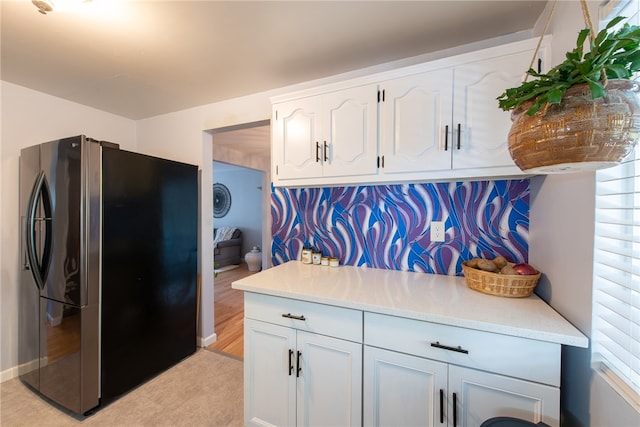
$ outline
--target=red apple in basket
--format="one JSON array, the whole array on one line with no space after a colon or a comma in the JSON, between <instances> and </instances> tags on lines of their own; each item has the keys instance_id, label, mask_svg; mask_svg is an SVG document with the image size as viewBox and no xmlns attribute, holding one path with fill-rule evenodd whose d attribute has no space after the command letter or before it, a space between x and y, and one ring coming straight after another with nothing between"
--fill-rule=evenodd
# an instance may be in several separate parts
<instances>
[{"instance_id":1,"label":"red apple in basket","mask_svg":"<svg viewBox=\"0 0 640 427\"><path fill-rule=\"evenodd\" d=\"M538 274L538 272L535 268L530 265L526 263L525 263L514 264L513 268L518 274L523 275L534 275Z\"/></svg>"}]
</instances>

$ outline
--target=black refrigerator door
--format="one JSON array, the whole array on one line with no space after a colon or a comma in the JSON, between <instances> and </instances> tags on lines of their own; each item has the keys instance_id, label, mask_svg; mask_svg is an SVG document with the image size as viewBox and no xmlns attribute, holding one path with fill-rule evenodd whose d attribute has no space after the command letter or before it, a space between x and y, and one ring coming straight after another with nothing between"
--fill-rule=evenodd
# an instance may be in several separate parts
<instances>
[{"instance_id":1,"label":"black refrigerator door","mask_svg":"<svg viewBox=\"0 0 640 427\"><path fill-rule=\"evenodd\" d=\"M21 252L24 262L21 287L21 307L19 335L20 360L30 361L20 372L22 380L55 402L76 413L84 413L98 404L99 392L98 327L97 280L92 281L95 304L89 304L86 249L89 234L83 220L93 212L99 214L99 204L90 209L91 189L87 179L92 170L99 172L99 161L91 166L90 152L99 160L99 145L87 143L83 135L50 142L21 150L21 216L23 223Z\"/></svg>"},{"instance_id":2,"label":"black refrigerator door","mask_svg":"<svg viewBox=\"0 0 640 427\"><path fill-rule=\"evenodd\" d=\"M41 173L40 160L40 147L36 146L23 149L20 156L20 170L19 174L20 244L21 271L20 276L19 299L18 339L19 373L21 380L37 390L39 389L40 339L39 330L39 302L40 290L39 283L36 278L40 271L32 271L29 251L41 247L40 230L41 222L36 222L35 217L42 217L41 209L33 205ZM33 235L35 241L29 242Z\"/></svg>"},{"instance_id":3,"label":"black refrigerator door","mask_svg":"<svg viewBox=\"0 0 640 427\"><path fill-rule=\"evenodd\" d=\"M196 342L197 217L198 213L197 167L129 152L104 148L103 153L102 314L101 377L103 402L107 402L154 376L195 352Z\"/></svg>"},{"instance_id":4,"label":"black refrigerator door","mask_svg":"<svg viewBox=\"0 0 640 427\"><path fill-rule=\"evenodd\" d=\"M86 170L95 169L81 156L86 156L88 149L83 137L73 137L40 145L43 182L42 200L46 202L47 193L52 203L51 216L51 229L47 236L52 241L50 264L43 278L42 293L43 297L74 306L83 306L87 304L87 293L81 287L82 240L84 231L82 225L82 214L85 210L83 204L85 198L83 193ZM48 316L53 319L62 318L62 313L48 312Z\"/></svg>"}]
</instances>

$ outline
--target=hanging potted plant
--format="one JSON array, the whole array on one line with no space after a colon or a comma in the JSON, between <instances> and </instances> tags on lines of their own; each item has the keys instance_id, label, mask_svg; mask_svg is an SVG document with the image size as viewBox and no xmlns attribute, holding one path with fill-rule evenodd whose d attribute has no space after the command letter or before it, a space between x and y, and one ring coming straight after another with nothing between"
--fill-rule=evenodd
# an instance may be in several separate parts
<instances>
[{"instance_id":1,"label":"hanging potted plant","mask_svg":"<svg viewBox=\"0 0 640 427\"><path fill-rule=\"evenodd\" d=\"M536 78L515 88L507 89L498 99L500 108L506 111L512 110L512 125L509 135L509 150L514 161L523 171L533 173L556 173L594 170L616 165L632 151L640 135L640 85L633 80L634 73L640 70L640 27L626 24L617 31L612 30L624 17L616 17L597 36L593 35L586 5L582 0L587 27L579 32L576 49L567 53L564 61L544 74L529 68L527 75ZM587 53L583 47L588 36L590 49Z\"/></svg>"}]
</instances>

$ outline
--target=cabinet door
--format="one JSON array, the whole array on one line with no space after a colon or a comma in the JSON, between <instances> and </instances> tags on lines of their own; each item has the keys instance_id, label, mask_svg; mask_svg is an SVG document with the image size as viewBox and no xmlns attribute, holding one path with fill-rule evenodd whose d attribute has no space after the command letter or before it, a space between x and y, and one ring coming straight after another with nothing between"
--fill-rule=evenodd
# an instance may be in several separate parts
<instances>
[{"instance_id":1,"label":"cabinet door","mask_svg":"<svg viewBox=\"0 0 640 427\"><path fill-rule=\"evenodd\" d=\"M453 169L471 169L480 170L484 168L505 167L516 167L508 151L508 134L511 127L510 113L500 110L496 98L507 88L517 86L521 83L534 51L525 51L467 64L454 68L454 118L453 122L454 142Z\"/></svg>"},{"instance_id":2,"label":"cabinet door","mask_svg":"<svg viewBox=\"0 0 640 427\"><path fill-rule=\"evenodd\" d=\"M371 175L377 173L377 142L378 138L377 113L377 85L367 85L325 94L323 98L323 109L325 113L322 141L322 159L324 163L323 175L327 177L365 175Z\"/></svg>"},{"instance_id":3,"label":"cabinet door","mask_svg":"<svg viewBox=\"0 0 640 427\"><path fill-rule=\"evenodd\" d=\"M380 85L384 93L384 100L380 105L380 126L381 154L384 158L383 174L389 174L444 170L450 170L452 145L450 124L452 111L452 72L449 68L391 80Z\"/></svg>"},{"instance_id":4,"label":"cabinet door","mask_svg":"<svg viewBox=\"0 0 640 427\"><path fill-rule=\"evenodd\" d=\"M559 426L559 389L554 387L461 367L449 365L449 387L451 407L449 412L456 411L457 426L468 427L476 427L489 418L500 416L520 418L534 423L543 422L552 426ZM456 408L453 408L454 400Z\"/></svg>"},{"instance_id":5,"label":"cabinet door","mask_svg":"<svg viewBox=\"0 0 640 427\"><path fill-rule=\"evenodd\" d=\"M363 392L364 426L439 426L447 424L447 364L427 359L372 347L364 346L364 383Z\"/></svg>"},{"instance_id":6,"label":"cabinet door","mask_svg":"<svg viewBox=\"0 0 640 427\"><path fill-rule=\"evenodd\" d=\"M297 386L297 426L361 426L362 396L362 345L352 342L306 332L298 331L297 338L301 370Z\"/></svg>"},{"instance_id":7,"label":"cabinet door","mask_svg":"<svg viewBox=\"0 0 640 427\"><path fill-rule=\"evenodd\" d=\"M244 323L244 412L245 426L289 426L295 424L296 375L294 354L289 352L295 350L295 330L285 327L245 318Z\"/></svg>"},{"instance_id":8,"label":"cabinet door","mask_svg":"<svg viewBox=\"0 0 640 427\"><path fill-rule=\"evenodd\" d=\"M272 154L276 168L273 172L280 180L302 178L322 177L322 150L320 146L321 142L321 118L322 100L320 96L314 96L274 105L274 125L272 147Z\"/></svg>"}]
</instances>

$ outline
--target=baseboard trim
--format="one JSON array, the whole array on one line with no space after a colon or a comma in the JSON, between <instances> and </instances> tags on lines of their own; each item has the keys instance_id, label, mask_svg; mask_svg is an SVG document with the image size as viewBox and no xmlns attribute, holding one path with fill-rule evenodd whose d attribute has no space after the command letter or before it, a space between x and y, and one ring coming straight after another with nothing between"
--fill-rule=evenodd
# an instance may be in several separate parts
<instances>
[{"instance_id":1,"label":"baseboard trim","mask_svg":"<svg viewBox=\"0 0 640 427\"><path fill-rule=\"evenodd\" d=\"M47 358L39 360L33 360L22 365L18 365L5 370L0 373L0 383L10 380L19 376L21 371L24 373L30 372L36 369L39 369L40 365L46 366L47 362Z\"/></svg>"},{"instance_id":2,"label":"baseboard trim","mask_svg":"<svg viewBox=\"0 0 640 427\"><path fill-rule=\"evenodd\" d=\"M19 371L17 366L10 368L0 372L0 383L10 380L17 377L19 375Z\"/></svg>"},{"instance_id":3,"label":"baseboard trim","mask_svg":"<svg viewBox=\"0 0 640 427\"><path fill-rule=\"evenodd\" d=\"M213 343L217 341L217 335L218 334L214 333L213 334L205 338L201 337L199 337L199 346L202 347L206 347Z\"/></svg>"},{"instance_id":4,"label":"baseboard trim","mask_svg":"<svg viewBox=\"0 0 640 427\"><path fill-rule=\"evenodd\" d=\"M0 383L10 380L19 376L19 366L15 366L0 372ZM199 346L204 348L217 341L217 335L218 334L214 333L206 338L198 337ZM29 368L27 371L38 368L38 362L37 360L28 364Z\"/></svg>"}]
</instances>

